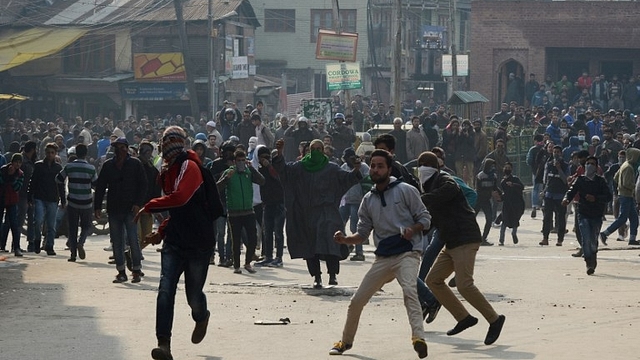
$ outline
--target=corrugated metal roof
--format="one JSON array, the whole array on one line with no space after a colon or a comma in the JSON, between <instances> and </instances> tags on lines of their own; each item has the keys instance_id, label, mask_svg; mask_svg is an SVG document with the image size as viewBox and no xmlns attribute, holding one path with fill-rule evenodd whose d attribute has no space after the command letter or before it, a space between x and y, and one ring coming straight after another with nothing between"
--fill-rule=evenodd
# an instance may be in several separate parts
<instances>
[{"instance_id":1,"label":"corrugated metal roof","mask_svg":"<svg viewBox=\"0 0 640 360\"><path fill-rule=\"evenodd\" d=\"M489 102L488 99L478 92L474 91L455 91L451 98L448 100L448 104L455 105L474 103L482 103Z\"/></svg>"},{"instance_id":2,"label":"corrugated metal roof","mask_svg":"<svg viewBox=\"0 0 640 360\"><path fill-rule=\"evenodd\" d=\"M70 25L83 26L100 26L133 22L156 22L175 21L175 10L173 0L76 0L74 1L59 1L50 6L41 6L34 8L26 15L18 18L12 25L26 26L43 25L56 26ZM212 0L214 21L228 16L231 12L235 11L257 28L260 25L255 16L255 12L248 0ZM185 0L183 4L183 16L185 21L208 21L208 0Z\"/></svg>"}]
</instances>

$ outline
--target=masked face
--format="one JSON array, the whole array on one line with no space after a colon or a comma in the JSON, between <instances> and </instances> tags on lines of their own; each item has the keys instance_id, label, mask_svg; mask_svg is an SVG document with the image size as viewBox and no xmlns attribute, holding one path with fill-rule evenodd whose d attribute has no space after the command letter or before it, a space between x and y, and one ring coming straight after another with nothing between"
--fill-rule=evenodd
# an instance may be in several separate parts
<instances>
[{"instance_id":1,"label":"masked face","mask_svg":"<svg viewBox=\"0 0 640 360\"><path fill-rule=\"evenodd\" d=\"M594 177L596 173L597 167L594 162L590 162L586 164L585 169L585 173L587 177L592 178Z\"/></svg>"},{"instance_id":2,"label":"masked face","mask_svg":"<svg viewBox=\"0 0 640 360\"><path fill-rule=\"evenodd\" d=\"M621 164L625 162L626 161L626 157L624 156L619 156L618 159L618 163Z\"/></svg>"}]
</instances>

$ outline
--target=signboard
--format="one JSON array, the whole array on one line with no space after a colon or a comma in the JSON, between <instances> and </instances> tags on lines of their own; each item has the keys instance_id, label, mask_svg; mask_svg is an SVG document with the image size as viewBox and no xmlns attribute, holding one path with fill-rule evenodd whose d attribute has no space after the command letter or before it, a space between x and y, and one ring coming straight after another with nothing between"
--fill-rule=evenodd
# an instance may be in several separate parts
<instances>
[{"instance_id":1,"label":"signboard","mask_svg":"<svg viewBox=\"0 0 640 360\"><path fill-rule=\"evenodd\" d=\"M360 63L339 63L335 64L326 64L326 71L327 87L329 91L345 89L358 89L362 88L360 70Z\"/></svg>"},{"instance_id":2,"label":"signboard","mask_svg":"<svg viewBox=\"0 0 640 360\"><path fill-rule=\"evenodd\" d=\"M123 100L142 100L151 101L174 100L189 100L189 94L184 83L121 83L120 85L121 95Z\"/></svg>"},{"instance_id":3,"label":"signboard","mask_svg":"<svg viewBox=\"0 0 640 360\"><path fill-rule=\"evenodd\" d=\"M422 41L421 45L423 49L444 49L448 47L446 43L446 34L447 28L440 26L435 26L423 25L422 28Z\"/></svg>"},{"instance_id":4,"label":"signboard","mask_svg":"<svg viewBox=\"0 0 640 360\"><path fill-rule=\"evenodd\" d=\"M340 61L355 62L357 50L358 34L354 33L342 33L338 34L334 31L320 29L318 33L316 45L316 59L321 60L331 60Z\"/></svg>"},{"instance_id":5,"label":"signboard","mask_svg":"<svg viewBox=\"0 0 640 360\"><path fill-rule=\"evenodd\" d=\"M183 56L179 51L175 53L138 53L134 54L133 59L134 76L137 81L185 81L186 77Z\"/></svg>"},{"instance_id":6,"label":"signboard","mask_svg":"<svg viewBox=\"0 0 640 360\"><path fill-rule=\"evenodd\" d=\"M248 78L249 74L248 57L246 56L236 56L232 58L232 78L237 79Z\"/></svg>"},{"instance_id":7,"label":"signboard","mask_svg":"<svg viewBox=\"0 0 640 360\"><path fill-rule=\"evenodd\" d=\"M468 59L468 55L456 55L456 70L457 76L468 76L469 74ZM452 65L452 55L442 55L442 76L453 76Z\"/></svg>"}]
</instances>

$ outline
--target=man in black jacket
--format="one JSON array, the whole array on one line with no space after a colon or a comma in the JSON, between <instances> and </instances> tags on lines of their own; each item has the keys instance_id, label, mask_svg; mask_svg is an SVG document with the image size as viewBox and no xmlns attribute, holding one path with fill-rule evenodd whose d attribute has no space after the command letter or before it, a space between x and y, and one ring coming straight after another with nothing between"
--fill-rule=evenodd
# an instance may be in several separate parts
<instances>
[{"instance_id":1,"label":"man in black jacket","mask_svg":"<svg viewBox=\"0 0 640 360\"><path fill-rule=\"evenodd\" d=\"M113 247L113 252L118 274L113 282L118 284L128 280L125 270L125 245L129 244L132 261L133 283L140 282L142 274L141 267L141 249L137 237L137 226L133 219L143 205L147 190L147 178L142 163L136 158L131 157L128 152L128 141L124 138L119 138L110 144L114 149L115 156L104 163L99 175L95 191L94 207L95 217L100 219L102 202L107 188L108 188L107 201L107 208L110 236ZM124 238L126 229L126 238Z\"/></svg>"},{"instance_id":2,"label":"man in black jacket","mask_svg":"<svg viewBox=\"0 0 640 360\"><path fill-rule=\"evenodd\" d=\"M597 174L598 166L598 160L594 155L587 158L585 169L585 174L578 177L566 194L561 204L566 207L577 194L579 196L578 215L579 226L582 238L582 247L588 275L592 275L595 271L597 264L598 241L602 220L607 203L612 200L612 195L606 183L605 179Z\"/></svg>"},{"instance_id":3,"label":"man in black jacket","mask_svg":"<svg viewBox=\"0 0 640 360\"><path fill-rule=\"evenodd\" d=\"M422 180L424 192L421 196L423 202L432 216L432 226L436 228L445 244L445 248L438 256L426 279L426 283L437 299L453 316L458 322L455 327L446 333L450 336L455 335L477 324L478 319L469 314L462 303L445 283L445 279L455 271L455 280L459 292L465 300L480 312L490 324L484 343L488 345L493 344L498 338L505 321L505 315L498 315L483 295L474 284L473 273L476 254L482 240L479 227L475 219L475 213L468 203L461 190L455 181L450 175L439 171L438 158L431 151L421 154L421 164L430 169L431 174L425 174Z\"/></svg>"},{"instance_id":4,"label":"man in black jacket","mask_svg":"<svg viewBox=\"0 0 640 360\"><path fill-rule=\"evenodd\" d=\"M55 178L58 173L62 170L62 166L56 162L56 157L58 149L56 143L48 143L45 147L45 158L35 163L33 172L27 192L29 203L34 205L35 234L34 241L34 252L39 253L40 249L42 229L42 225L46 224L46 233L44 250L51 256L56 255L54 248L54 242L56 227L55 225L57 212L58 202L60 202L63 209L66 205L65 192L64 185L56 183Z\"/></svg>"}]
</instances>

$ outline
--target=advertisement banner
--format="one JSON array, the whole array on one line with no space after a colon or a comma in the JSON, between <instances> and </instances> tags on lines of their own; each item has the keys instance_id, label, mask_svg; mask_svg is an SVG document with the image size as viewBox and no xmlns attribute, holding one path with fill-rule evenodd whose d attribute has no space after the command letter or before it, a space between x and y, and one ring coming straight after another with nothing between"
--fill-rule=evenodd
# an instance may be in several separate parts
<instances>
[{"instance_id":1,"label":"advertisement banner","mask_svg":"<svg viewBox=\"0 0 640 360\"><path fill-rule=\"evenodd\" d=\"M329 60L353 62L356 61L358 34L354 33L342 33L338 34L334 31L320 29L318 33L316 45L316 59L321 60Z\"/></svg>"},{"instance_id":2,"label":"advertisement banner","mask_svg":"<svg viewBox=\"0 0 640 360\"><path fill-rule=\"evenodd\" d=\"M345 89L361 89L362 87L360 71L360 63L335 63L326 65L326 71L327 87L329 91Z\"/></svg>"},{"instance_id":3,"label":"advertisement banner","mask_svg":"<svg viewBox=\"0 0 640 360\"><path fill-rule=\"evenodd\" d=\"M184 83L120 83L121 96L123 100L138 100L151 101L174 100L189 100L189 94Z\"/></svg>"},{"instance_id":4,"label":"advertisement banner","mask_svg":"<svg viewBox=\"0 0 640 360\"><path fill-rule=\"evenodd\" d=\"M232 78L236 79L249 78L249 73L248 56L237 56L232 58Z\"/></svg>"},{"instance_id":5,"label":"advertisement banner","mask_svg":"<svg viewBox=\"0 0 640 360\"><path fill-rule=\"evenodd\" d=\"M456 76L468 76L469 72L468 55L460 54L462 55L456 55ZM443 54L442 57L442 76L453 76L452 59L452 55Z\"/></svg>"},{"instance_id":6,"label":"advertisement banner","mask_svg":"<svg viewBox=\"0 0 640 360\"><path fill-rule=\"evenodd\" d=\"M441 26L437 26L424 25L422 28L422 49L443 49L448 47L447 43L446 33L447 29Z\"/></svg>"},{"instance_id":7,"label":"advertisement banner","mask_svg":"<svg viewBox=\"0 0 640 360\"><path fill-rule=\"evenodd\" d=\"M134 53L133 58L134 76L137 81L185 81L186 76L183 57L182 53L177 52L175 53Z\"/></svg>"}]
</instances>

